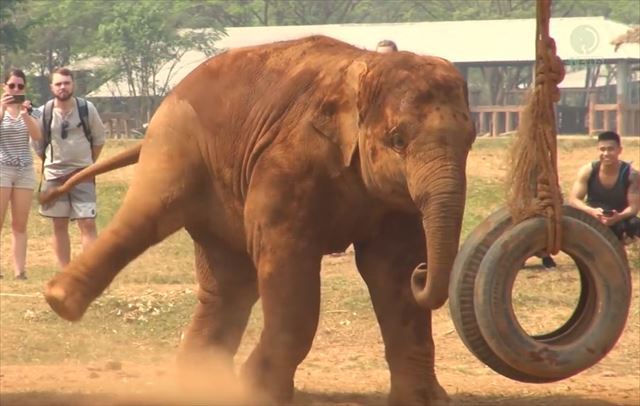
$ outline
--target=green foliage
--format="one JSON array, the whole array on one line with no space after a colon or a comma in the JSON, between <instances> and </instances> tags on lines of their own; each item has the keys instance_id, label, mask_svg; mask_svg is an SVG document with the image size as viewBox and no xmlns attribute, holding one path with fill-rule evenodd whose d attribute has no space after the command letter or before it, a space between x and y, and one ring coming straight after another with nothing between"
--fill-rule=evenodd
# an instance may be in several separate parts
<instances>
[{"instance_id":1,"label":"green foliage","mask_svg":"<svg viewBox=\"0 0 640 406\"><path fill-rule=\"evenodd\" d=\"M191 32L180 32L180 20L184 18L190 3L185 1L165 2L153 0L142 0L134 2L114 2L103 17L102 21L97 30L96 41L96 54L114 62L115 71L120 73L126 78L133 95L144 96L152 96L163 95L168 91L167 82L157 84L156 79L161 68L169 61L177 62L186 51L194 48L209 51L213 50L213 42L219 37L214 34L204 35Z\"/></svg>"},{"instance_id":2,"label":"green foliage","mask_svg":"<svg viewBox=\"0 0 640 406\"><path fill-rule=\"evenodd\" d=\"M18 0L5 0L0 2L0 38L2 38L2 42L0 42L0 63L5 71L10 67L5 64L6 60L6 55L10 52L14 52L25 45L26 41L25 35L19 30L15 20L16 18L16 11L18 4Z\"/></svg>"},{"instance_id":3,"label":"green foliage","mask_svg":"<svg viewBox=\"0 0 640 406\"><path fill-rule=\"evenodd\" d=\"M180 30L183 22L190 13L191 1L171 1L142 0L134 2L114 2L104 13L96 33L94 43L97 55L111 62L112 79L125 79L132 95L145 97L141 116L148 116L155 108L156 96L164 96L169 90L169 83L176 64L187 50L198 49L210 55L214 50L213 42L219 38L215 31L206 33ZM168 69L169 73L159 82L161 69Z\"/></svg>"},{"instance_id":4,"label":"green foliage","mask_svg":"<svg viewBox=\"0 0 640 406\"><path fill-rule=\"evenodd\" d=\"M531 18L535 17L535 1L529 0L344 0L240 0L233 1L220 0L207 0L193 3L192 9L198 13L187 24L193 27L206 27L209 20L227 26L290 25L327 24L338 23L367 23L462 20ZM640 22L640 11L635 0L557 0L552 2L552 16L557 17L592 16L601 15L625 23L632 24Z\"/></svg>"},{"instance_id":5,"label":"green foliage","mask_svg":"<svg viewBox=\"0 0 640 406\"><path fill-rule=\"evenodd\" d=\"M603 16L607 18L627 24L640 24L640 8L636 0L602 0L598 1L588 0L558 0L553 3L552 16L558 17L595 16Z\"/></svg>"}]
</instances>

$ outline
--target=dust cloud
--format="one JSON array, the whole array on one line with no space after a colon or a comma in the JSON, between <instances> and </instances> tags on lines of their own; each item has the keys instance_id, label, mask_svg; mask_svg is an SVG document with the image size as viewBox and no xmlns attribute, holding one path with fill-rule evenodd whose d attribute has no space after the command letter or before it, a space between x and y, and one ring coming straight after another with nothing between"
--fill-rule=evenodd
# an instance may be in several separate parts
<instances>
[{"instance_id":1,"label":"dust cloud","mask_svg":"<svg viewBox=\"0 0 640 406\"><path fill-rule=\"evenodd\" d=\"M232 368L229 358L209 352L191 353L188 358L143 365L111 360L99 365L79 367L75 366L61 367L59 373L67 380L56 388L43 387L37 392L19 392L7 393L6 389L11 389L13 379L20 380L19 371L3 370L3 393L0 399L1 406L34 406L58 404L73 406L125 406L204 405L246 406L271 404L266 396L258 394L239 378ZM30 378L40 382L38 367L33 366L28 373ZM47 374L51 373L50 368L48 372L42 371L42 380L47 380ZM65 385L69 385L76 390L70 393Z\"/></svg>"}]
</instances>

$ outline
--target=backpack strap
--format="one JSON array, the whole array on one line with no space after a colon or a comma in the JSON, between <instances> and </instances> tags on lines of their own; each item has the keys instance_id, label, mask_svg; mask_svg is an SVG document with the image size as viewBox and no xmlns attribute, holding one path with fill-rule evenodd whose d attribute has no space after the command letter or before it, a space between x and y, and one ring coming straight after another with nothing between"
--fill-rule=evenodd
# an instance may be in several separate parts
<instances>
[{"instance_id":1,"label":"backpack strap","mask_svg":"<svg viewBox=\"0 0 640 406\"><path fill-rule=\"evenodd\" d=\"M53 112L54 101L53 99L46 102L44 106L42 118L43 128L43 147L41 159L44 161L46 156L46 151L51 141L51 128Z\"/></svg>"},{"instance_id":2,"label":"backpack strap","mask_svg":"<svg viewBox=\"0 0 640 406\"><path fill-rule=\"evenodd\" d=\"M89 119L88 104L86 100L82 98L76 97L76 99L79 116L84 133L91 147L93 146L92 141L91 127L90 126Z\"/></svg>"},{"instance_id":3,"label":"backpack strap","mask_svg":"<svg viewBox=\"0 0 640 406\"><path fill-rule=\"evenodd\" d=\"M41 163L41 176L40 181L38 187L38 193L40 193L44 177L44 173L46 157L46 151L50 144L51 140L51 125L52 121L54 100L53 99L46 102L43 109L42 119L43 137L43 144L42 151L40 155Z\"/></svg>"}]
</instances>

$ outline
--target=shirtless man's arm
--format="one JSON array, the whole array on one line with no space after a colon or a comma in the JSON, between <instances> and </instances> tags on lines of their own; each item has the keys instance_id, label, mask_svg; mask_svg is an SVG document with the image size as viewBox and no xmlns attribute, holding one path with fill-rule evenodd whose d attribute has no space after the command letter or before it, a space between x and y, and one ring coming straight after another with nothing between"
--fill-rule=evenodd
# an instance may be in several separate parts
<instances>
[{"instance_id":1,"label":"shirtless man's arm","mask_svg":"<svg viewBox=\"0 0 640 406\"><path fill-rule=\"evenodd\" d=\"M588 182L592 169L591 162L583 166L579 169L577 177L572 186L569 196L569 204L574 207L583 211L601 220L602 217L604 217L602 208L595 208L587 205L584 200L587 194L588 188Z\"/></svg>"},{"instance_id":2,"label":"shirtless man's arm","mask_svg":"<svg viewBox=\"0 0 640 406\"><path fill-rule=\"evenodd\" d=\"M628 206L621 212L616 215L620 217L620 221L637 215L640 210L640 176L639 172L630 167L630 171L629 178L630 184L627 192L627 196Z\"/></svg>"}]
</instances>

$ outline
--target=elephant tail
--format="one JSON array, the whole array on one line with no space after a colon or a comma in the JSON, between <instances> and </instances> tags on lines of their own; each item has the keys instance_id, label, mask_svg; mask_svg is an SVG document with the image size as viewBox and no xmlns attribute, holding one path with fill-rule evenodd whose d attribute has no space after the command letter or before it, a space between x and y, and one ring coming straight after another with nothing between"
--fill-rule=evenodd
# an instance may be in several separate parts
<instances>
[{"instance_id":1,"label":"elephant tail","mask_svg":"<svg viewBox=\"0 0 640 406\"><path fill-rule=\"evenodd\" d=\"M51 201L70 190L76 185L100 174L131 165L137 163L142 146L142 142L112 157L102 160L91 165L74 174L61 185L39 193L38 198L40 204L45 204Z\"/></svg>"}]
</instances>

